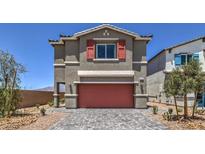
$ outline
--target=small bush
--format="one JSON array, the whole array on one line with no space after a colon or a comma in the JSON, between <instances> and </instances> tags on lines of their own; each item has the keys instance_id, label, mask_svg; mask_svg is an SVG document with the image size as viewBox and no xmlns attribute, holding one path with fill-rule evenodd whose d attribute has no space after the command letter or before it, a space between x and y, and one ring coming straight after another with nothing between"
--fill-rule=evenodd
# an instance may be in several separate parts
<instances>
[{"instance_id":1,"label":"small bush","mask_svg":"<svg viewBox=\"0 0 205 154\"><path fill-rule=\"evenodd\" d=\"M179 113L183 111L181 108L178 108L177 110Z\"/></svg>"},{"instance_id":2,"label":"small bush","mask_svg":"<svg viewBox=\"0 0 205 154\"><path fill-rule=\"evenodd\" d=\"M45 116L46 112L46 109L45 108L41 108L40 111L41 116Z\"/></svg>"},{"instance_id":3,"label":"small bush","mask_svg":"<svg viewBox=\"0 0 205 154\"><path fill-rule=\"evenodd\" d=\"M0 118L3 118L3 115L0 111Z\"/></svg>"},{"instance_id":4,"label":"small bush","mask_svg":"<svg viewBox=\"0 0 205 154\"><path fill-rule=\"evenodd\" d=\"M200 114L198 115L203 115L205 111L204 109L199 109L195 110L195 113Z\"/></svg>"},{"instance_id":5,"label":"small bush","mask_svg":"<svg viewBox=\"0 0 205 154\"><path fill-rule=\"evenodd\" d=\"M48 104L51 108L54 104L54 102L53 101L49 101Z\"/></svg>"},{"instance_id":6,"label":"small bush","mask_svg":"<svg viewBox=\"0 0 205 154\"><path fill-rule=\"evenodd\" d=\"M37 104L35 105L38 110L40 106L40 105L41 104Z\"/></svg>"},{"instance_id":7,"label":"small bush","mask_svg":"<svg viewBox=\"0 0 205 154\"><path fill-rule=\"evenodd\" d=\"M173 112L173 109L172 108L168 108L168 112L171 116Z\"/></svg>"},{"instance_id":8,"label":"small bush","mask_svg":"<svg viewBox=\"0 0 205 154\"><path fill-rule=\"evenodd\" d=\"M158 106L153 106L153 114L157 114L158 112Z\"/></svg>"},{"instance_id":9,"label":"small bush","mask_svg":"<svg viewBox=\"0 0 205 154\"><path fill-rule=\"evenodd\" d=\"M172 119L172 115L170 114L168 113L170 112L164 112L162 116L163 116L164 120L170 121Z\"/></svg>"}]
</instances>

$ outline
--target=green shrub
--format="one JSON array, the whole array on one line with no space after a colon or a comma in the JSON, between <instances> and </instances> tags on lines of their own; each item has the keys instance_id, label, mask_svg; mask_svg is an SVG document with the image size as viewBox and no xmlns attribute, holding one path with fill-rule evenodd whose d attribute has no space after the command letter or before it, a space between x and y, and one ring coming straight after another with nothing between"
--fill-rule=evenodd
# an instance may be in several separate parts
<instances>
[{"instance_id":1,"label":"green shrub","mask_svg":"<svg viewBox=\"0 0 205 154\"><path fill-rule=\"evenodd\" d=\"M153 106L152 110L153 108L153 114L157 114L158 112L158 106Z\"/></svg>"},{"instance_id":2,"label":"green shrub","mask_svg":"<svg viewBox=\"0 0 205 154\"><path fill-rule=\"evenodd\" d=\"M183 109L179 108L177 110L179 113L183 111Z\"/></svg>"},{"instance_id":3,"label":"green shrub","mask_svg":"<svg viewBox=\"0 0 205 154\"><path fill-rule=\"evenodd\" d=\"M172 115L170 114L168 113L170 112L164 112L162 116L163 116L164 120L170 121L172 119Z\"/></svg>"},{"instance_id":4,"label":"green shrub","mask_svg":"<svg viewBox=\"0 0 205 154\"><path fill-rule=\"evenodd\" d=\"M40 106L40 105L41 104L37 104L35 105L38 110Z\"/></svg>"},{"instance_id":5,"label":"green shrub","mask_svg":"<svg viewBox=\"0 0 205 154\"><path fill-rule=\"evenodd\" d=\"M53 101L49 101L48 104L51 108L54 104L54 102Z\"/></svg>"},{"instance_id":6,"label":"green shrub","mask_svg":"<svg viewBox=\"0 0 205 154\"><path fill-rule=\"evenodd\" d=\"M173 109L172 108L168 108L168 113L171 115L173 113Z\"/></svg>"},{"instance_id":7,"label":"green shrub","mask_svg":"<svg viewBox=\"0 0 205 154\"><path fill-rule=\"evenodd\" d=\"M199 109L195 110L195 113L200 114L198 115L203 115L205 111L204 109Z\"/></svg>"},{"instance_id":8,"label":"green shrub","mask_svg":"<svg viewBox=\"0 0 205 154\"><path fill-rule=\"evenodd\" d=\"M46 112L46 109L45 108L41 108L40 111L41 116L45 116Z\"/></svg>"},{"instance_id":9,"label":"green shrub","mask_svg":"<svg viewBox=\"0 0 205 154\"><path fill-rule=\"evenodd\" d=\"M19 91L21 83L21 77L20 79L21 74L25 73L26 71L25 67L21 64L16 61L14 56L7 51L4 51L0 50L0 108L1 116L4 117L11 117L17 109L17 108L19 104L18 103L22 101L21 95Z\"/></svg>"}]
</instances>

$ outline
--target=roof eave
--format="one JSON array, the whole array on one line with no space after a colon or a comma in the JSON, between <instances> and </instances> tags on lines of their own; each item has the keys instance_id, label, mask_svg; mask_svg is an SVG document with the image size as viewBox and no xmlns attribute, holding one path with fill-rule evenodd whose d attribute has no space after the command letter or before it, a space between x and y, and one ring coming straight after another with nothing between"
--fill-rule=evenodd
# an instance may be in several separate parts
<instances>
[{"instance_id":1,"label":"roof eave","mask_svg":"<svg viewBox=\"0 0 205 154\"><path fill-rule=\"evenodd\" d=\"M147 37L145 38L141 37L139 38L135 38L135 40L150 41L153 39L151 37Z\"/></svg>"},{"instance_id":2,"label":"roof eave","mask_svg":"<svg viewBox=\"0 0 205 154\"><path fill-rule=\"evenodd\" d=\"M60 40L64 41L71 40L77 40L79 38L75 37L60 37Z\"/></svg>"},{"instance_id":3,"label":"roof eave","mask_svg":"<svg viewBox=\"0 0 205 154\"><path fill-rule=\"evenodd\" d=\"M64 45L64 43L65 42L61 41L56 40L58 41L54 40L50 40L47 42L50 42L48 43L54 47L56 45Z\"/></svg>"}]
</instances>

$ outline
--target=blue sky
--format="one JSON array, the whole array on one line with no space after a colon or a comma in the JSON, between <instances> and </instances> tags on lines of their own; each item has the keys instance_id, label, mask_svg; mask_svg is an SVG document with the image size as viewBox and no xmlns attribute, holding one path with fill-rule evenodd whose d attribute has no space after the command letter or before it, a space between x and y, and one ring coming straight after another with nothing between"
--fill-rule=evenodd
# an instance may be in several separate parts
<instances>
[{"instance_id":1,"label":"blue sky","mask_svg":"<svg viewBox=\"0 0 205 154\"><path fill-rule=\"evenodd\" d=\"M11 53L16 57L17 61L25 65L28 71L25 75L22 76L22 88L29 89L34 89L53 85L53 62L54 56L53 49L48 43L48 39L58 39L60 34L72 35L74 33L80 31L99 25L100 24L0 24L0 49L7 50ZM205 24L112 24L119 27L124 28L142 35L146 35L153 34L153 40L148 44L147 51L147 59L149 59L162 49L179 43L185 41L205 35Z\"/></svg>"}]
</instances>

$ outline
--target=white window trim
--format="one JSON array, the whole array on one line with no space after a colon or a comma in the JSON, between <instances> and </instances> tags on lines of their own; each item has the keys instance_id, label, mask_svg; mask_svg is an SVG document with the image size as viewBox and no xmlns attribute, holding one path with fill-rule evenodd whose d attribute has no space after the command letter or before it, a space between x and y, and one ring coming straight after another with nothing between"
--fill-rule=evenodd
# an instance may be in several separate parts
<instances>
[{"instance_id":1,"label":"white window trim","mask_svg":"<svg viewBox=\"0 0 205 154\"><path fill-rule=\"evenodd\" d=\"M117 57L116 44L114 43L107 43L103 44L100 43L96 44L96 58L94 59L116 59ZM107 45L114 45L114 58L107 58ZM98 45L104 45L105 47L105 58L98 58Z\"/></svg>"},{"instance_id":2,"label":"white window trim","mask_svg":"<svg viewBox=\"0 0 205 154\"><path fill-rule=\"evenodd\" d=\"M182 65L186 65L188 62L188 56L191 54L187 53L184 53L180 55L185 55L186 56L186 60L185 64ZM192 55L192 61L193 59L193 53Z\"/></svg>"}]
</instances>

